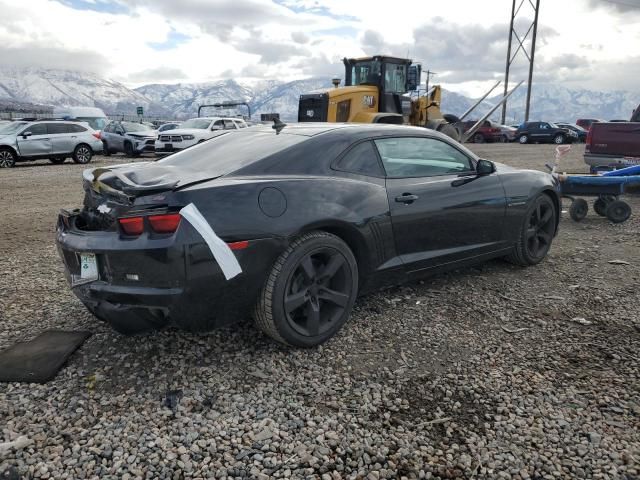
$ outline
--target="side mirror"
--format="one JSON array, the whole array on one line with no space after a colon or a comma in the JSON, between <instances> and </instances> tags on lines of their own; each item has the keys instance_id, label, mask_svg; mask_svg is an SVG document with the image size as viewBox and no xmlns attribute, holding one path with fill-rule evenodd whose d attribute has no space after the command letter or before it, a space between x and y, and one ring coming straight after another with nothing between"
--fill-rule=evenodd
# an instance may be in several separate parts
<instances>
[{"instance_id":1,"label":"side mirror","mask_svg":"<svg viewBox=\"0 0 640 480\"><path fill-rule=\"evenodd\" d=\"M476 171L478 175L489 175L495 172L495 167L494 163L488 160L483 159L479 159L476 166Z\"/></svg>"},{"instance_id":2,"label":"side mirror","mask_svg":"<svg viewBox=\"0 0 640 480\"><path fill-rule=\"evenodd\" d=\"M23 138L26 138L32 136L32 132L28 131L26 131L21 134Z\"/></svg>"}]
</instances>

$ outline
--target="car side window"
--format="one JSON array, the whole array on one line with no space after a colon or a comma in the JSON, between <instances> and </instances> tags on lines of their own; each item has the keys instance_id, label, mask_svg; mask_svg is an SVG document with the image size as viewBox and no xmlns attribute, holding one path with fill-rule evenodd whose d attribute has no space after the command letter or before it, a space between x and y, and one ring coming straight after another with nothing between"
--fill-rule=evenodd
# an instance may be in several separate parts
<instances>
[{"instance_id":1,"label":"car side window","mask_svg":"<svg viewBox=\"0 0 640 480\"><path fill-rule=\"evenodd\" d=\"M336 165L336 169L347 172L355 173L370 176L381 177L385 175L379 162L377 153L371 141L366 141L356 145L348 151Z\"/></svg>"},{"instance_id":2,"label":"car side window","mask_svg":"<svg viewBox=\"0 0 640 480\"><path fill-rule=\"evenodd\" d=\"M217 120L219 121L214 122L213 127L212 125L211 130L220 130L224 128L224 122L221 120Z\"/></svg>"},{"instance_id":3,"label":"car side window","mask_svg":"<svg viewBox=\"0 0 640 480\"><path fill-rule=\"evenodd\" d=\"M42 123L37 123L29 126L24 129L23 129L21 133L29 132L33 135L46 135L48 134L46 126L46 124Z\"/></svg>"},{"instance_id":4,"label":"car side window","mask_svg":"<svg viewBox=\"0 0 640 480\"><path fill-rule=\"evenodd\" d=\"M549 124L545 123L540 123L539 128L542 129L548 129L550 128Z\"/></svg>"},{"instance_id":5,"label":"car side window","mask_svg":"<svg viewBox=\"0 0 640 480\"><path fill-rule=\"evenodd\" d=\"M224 120L224 129L227 130L234 130L237 128L235 122L231 120Z\"/></svg>"},{"instance_id":6,"label":"car side window","mask_svg":"<svg viewBox=\"0 0 640 480\"><path fill-rule=\"evenodd\" d=\"M72 124L67 125L67 126L72 133L79 133L87 131L88 130L84 127L80 125Z\"/></svg>"},{"instance_id":7,"label":"car side window","mask_svg":"<svg viewBox=\"0 0 640 480\"><path fill-rule=\"evenodd\" d=\"M424 137L399 137L391 138L376 139L375 143L381 158L387 177L425 177L452 174L456 174L473 170L473 164L470 158L449 144L439 139Z\"/></svg>"},{"instance_id":8,"label":"car side window","mask_svg":"<svg viewBox=\"0 0 640 480\"><path fill-rule=\"evenodd\" d=\"M46 123L48 134L63 134L70 133L70 129L69 129L67 124L59 123L48 123L47 125Z\"/></svg>"}]
</instances>

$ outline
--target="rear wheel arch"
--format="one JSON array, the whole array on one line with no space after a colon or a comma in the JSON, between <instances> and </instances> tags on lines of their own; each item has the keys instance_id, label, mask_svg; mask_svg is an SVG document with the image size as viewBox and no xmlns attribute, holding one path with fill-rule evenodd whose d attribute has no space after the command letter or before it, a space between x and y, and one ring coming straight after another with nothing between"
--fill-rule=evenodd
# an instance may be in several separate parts
<instances>
[{"instance_id":1,"label":"rear wheel arch","mask_svg":"<svg viewBox=\"0 0 640 480\"><path fill-rule=\"evenodd\" d=\"M341 239L349 248L355 256L358 267L358 273L361 279L365 279L371 271L371 259L370 250L365 240L360 232L354 227L348 224L334 223L318 224L313 224L306 227L299 232L298 236L314 231L320 231L332 234Z\"/></svg>"}]
</instances>

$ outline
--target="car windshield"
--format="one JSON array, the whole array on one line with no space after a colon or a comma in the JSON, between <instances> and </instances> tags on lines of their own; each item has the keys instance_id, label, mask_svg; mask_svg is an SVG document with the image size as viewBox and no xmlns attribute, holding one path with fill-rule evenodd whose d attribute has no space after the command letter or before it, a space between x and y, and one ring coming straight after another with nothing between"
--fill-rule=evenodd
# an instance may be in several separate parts
<instances>
[{"instance_id":1,"label":"car windshield","mask_svg":"<svg viewBox=\"0 0 640 480\"><path fill-rule=\"evenodd\" d=\"M190 119L183 123L180 127L182 129L208 129L210 124L211 124L211 120L198 118L196 119Z\"/></svg>"},{"instance_id":2,"label":"car windshield","mask_svg":"<svg viewBox=\"0 0 640 480\"><path fill-rule=\"evenodd\" d=\"M146 126L147 125L131 122L122 122L121 124L126 132L135 132L146 131L150 130L150 127Z\"/></svg>"},{"instance_id":3,"label":"car windshield","mask_svg":"<svg viewBox=\"0 0 640 480\"><path fill-rule=\"evenodd\" d=\"M98 117L77 117L75 120L88 123L92 129L97 130L103 130L108 122L108 118Z\"/></svg>"},{"instance_id":4,"label":"car windshield","mask_svg":"<svg viewBox=\"0 0 640 480\"><path fill-rule=\"evenodd\" d=\"M227 174L306 140L308 137L301 135L277 134L272 130L243 129L245 130L221 131L215 132L213 138L203 143L169 156L156 163L193 171L204 171L213 176L219 176Z\"/></svg>"},{"instance_id":5,"label":"car windshield","mask_svg":"<svg viewBox=\"0 0 640 480\"><path fill-rule=\"evenodd\" d=\"M352 72L351 76L352 80L352 85L370 84L377 85L381 74L381 65L379 61L361 61L355 63L352 67Z\"/></svg>"},{"instance_id":6,"label":"car windshield","mask_svg":"<svg viewBox=\"0 0 640 480\"><path fill-rule=\"evenodd\" d=\"M15 121L17 122L12 122L8 124L0 126L0 134L10 134L15 133L22 127L28 123L26 122L19 122Z\"/></svg>"}]
</instances>

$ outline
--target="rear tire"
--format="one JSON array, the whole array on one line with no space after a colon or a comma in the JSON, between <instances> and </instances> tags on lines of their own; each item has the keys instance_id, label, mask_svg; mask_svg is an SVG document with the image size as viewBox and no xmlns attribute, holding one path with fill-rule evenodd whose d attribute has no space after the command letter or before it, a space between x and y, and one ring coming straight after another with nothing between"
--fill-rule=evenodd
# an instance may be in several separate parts
<instances>
[{"instance_id":1,"label":"rear tire","mask_svg":"<svg viewBox=\"0 0 640 480\"><path fill-rule=\"evenodd\" d=\"M84 144L79 144L74 150L72 157L74 163L79 164L86 164L90 162L92 158L93 154L92 150L88 145Z\"/></svg>"},{"instance_id":2,"label":"rear tire","mask_svg":"<svg viewBox=\"0 0 640 480\"><path fill-rule=\"evenodd\" d=\"M613 223L623 223L630 217L631 213L631 209L630 205L623 201L619 200L615 200L608 205L606 209L606 217Z\"/></svg>"},{"instance_id":3,"label":"rear tire","mask_svg":"<svg viewBox=\"0 0 640 480\"><path fill-rule=\"evenodd\" d=\"M66 161L66 157L52 157L54 158L49 158L49 161L53 164L61 164L65 162Z\"/></svg>"},{"instance_id":4,"label":"rear tire","mask_svg":"<svg viewBox=\"0 0 640 480\"><path fill-rule=\"evenodd\" d=\"M483 135L479 133L475 133L473 137L473 142L476 143L484 143L485 139Z\"/></svg>"},{"instance_id":5,"label":"rear tire","mask_svg":"<svg viewBox=\"0 0 640 480\"><path fill-rule=\"evenodd\" d=\"M534 265L542 261L550 249L556 230L557 209L554 202L549 195L543 193L536 197L526 212L519 235L517 242L514 246L513 252L507 258L507 260L517 265L524 266Z\"/></svg>"},{"instance_id":6,"label":"rear tire","mask_svg":"<svg viewBox=\"0 0 640 480\"><path fill-rule=\"evenodd\" d=\"M11 168L15 166L16 160L16 155L11 149L7 148L2 148L0 151L0 168Z\"/></svg>"},{"instance_id":7,"label":"rear tire","mask_svg":"<svg viewBox=\"0 0 640 480\"><path fill-rule=\"evenodd\" d=\"M588 204L585 199L578 198L573 201L570 207L569 212L570 216L574 221L579 222L584 219L587 215L588 211Z\"/></svg>"},{"instance_id":8,"label":"rear tire","mask_svg":"<svg viewBox=\"0 0 640 480\"><path fill-rule=\"evenodd\" d=\"M327 341L347 322L357 295L358 287L358 269L355 257L349 248L340 238L326 232L314 231L303 235L292 242L275 263L265 283L254 311L255 323L261 330L274 339L289 346L304 347L312 347Z\"/></svg>"}]
</instances>

